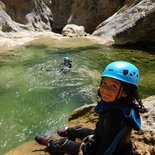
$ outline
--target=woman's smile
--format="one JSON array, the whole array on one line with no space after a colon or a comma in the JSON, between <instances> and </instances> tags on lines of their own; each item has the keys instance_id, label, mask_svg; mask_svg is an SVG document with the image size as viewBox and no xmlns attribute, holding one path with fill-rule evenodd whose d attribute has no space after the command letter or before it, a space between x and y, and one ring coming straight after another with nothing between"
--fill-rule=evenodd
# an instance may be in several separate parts
<instances>
[{"instance_id":1,"label":"woman's smile","mask_svg":"<svg viewBox=\"0 0 155 155\"><path fill-rule=\"evenodd\" d=\"M112 78L108 77L104 77L100 86L100 93L103 100L107 102L112 102L116 100L116 96L117 97L119 98L117 98L118 100L121 96L122 98L122 92L123 88L119 88L121 87L121 82L119 80Z\"/></svg>"}]
</instances>

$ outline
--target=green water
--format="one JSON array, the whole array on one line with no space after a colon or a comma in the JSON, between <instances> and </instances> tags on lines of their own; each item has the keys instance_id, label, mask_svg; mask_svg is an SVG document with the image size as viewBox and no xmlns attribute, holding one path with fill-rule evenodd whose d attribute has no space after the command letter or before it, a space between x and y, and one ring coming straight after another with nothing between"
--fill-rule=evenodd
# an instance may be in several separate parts
<instances>
[{"instance_id":1,"label":"green water","mask_svg":"<svg viewBox=\"0 0 155 155\"><path fill-rule=\"evenodd\" d=\"M42 133L48 136L55 133L57 129L66 125L68 118L73 110L85 104L93 103L96 99L95 97L100 78L101 73L106 65L110 62L117 60L127 60L137 65L140 70L141 75L139 91L143 99L144 98L155 94L155 55L143 51L126 49L110 48L98 45L85 39L71 39L73 40L65 39L60 41L58 40L51 40L42 40L32 44L10 52L6 55L0 55L0 130L0 154L3 154L13 148L29 140L33 140L36 133ZM63 56L70 56L73 62L72 63L73 67L70 72L64 74L59 71L59 66L63 61Z\"/></svg>"}]
</instances>

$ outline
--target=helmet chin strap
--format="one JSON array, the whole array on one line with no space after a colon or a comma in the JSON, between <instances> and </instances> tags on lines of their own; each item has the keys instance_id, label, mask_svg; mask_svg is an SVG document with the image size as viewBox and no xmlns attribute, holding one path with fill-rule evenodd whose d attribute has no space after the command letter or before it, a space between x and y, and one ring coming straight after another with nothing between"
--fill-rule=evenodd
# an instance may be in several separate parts
<instances>
[{"instance_id":1,"label":"helmet chin strap","mask_svg":"<svg viewBox=\"0 0 155 155\"><path fill-rule=\"evenodd\" d=\"M120 94L122 87L122 81L120 84L120 87L118 91L117 95L115 99L115 101L119 99L118 98Z\"/></svg>"}]
</instances>

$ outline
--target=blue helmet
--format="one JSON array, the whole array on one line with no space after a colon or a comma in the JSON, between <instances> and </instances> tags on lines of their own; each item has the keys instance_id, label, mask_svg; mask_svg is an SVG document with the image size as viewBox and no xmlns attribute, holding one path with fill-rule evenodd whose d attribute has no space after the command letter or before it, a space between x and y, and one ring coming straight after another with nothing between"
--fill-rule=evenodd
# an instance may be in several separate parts
<instances>
[{"instance_id":1,"label":"blue helmet","mask_svg":"<svg viewBox=\"0 0 155 155\"><path fill-rule=\"evenodd\" d=\"M124 82L132 84L136 86L138 86L139 76L139 71L137 67L132 64L128 62L122 61L117 61L113 62L106 66L105 70L103 72L101 77L109 77L117 79Z\"/></svg>"},{"instance_id":2,"label":"blue helmet","mask_svg":"<svg viewBox=\"0 0 155 155\"><path fill-rule=\"evenodd\" d=\"M67 56L63 58L65 59L63 60L69 60L71 59Z\"/></svg>"}]
</instances>

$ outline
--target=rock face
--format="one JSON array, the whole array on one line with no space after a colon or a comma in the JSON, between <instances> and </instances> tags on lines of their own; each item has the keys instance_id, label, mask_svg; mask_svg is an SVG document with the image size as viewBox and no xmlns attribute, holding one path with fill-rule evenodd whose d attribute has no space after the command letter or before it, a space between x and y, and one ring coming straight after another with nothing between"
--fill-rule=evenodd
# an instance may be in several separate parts
<instances>
[{"instance_id":1,"label":"rock face","mask_svg":"<svg viewBox=\"0 0 155 155\"><path fill-rule=\"evenodd\" d=\"M71 8L73 1L74 0L52 0L50 4L49 3L49 7L52 11L53 15L53 23L52 28L53 32L61 32L63 28L64 28L67 23L69 17L71 13Z\"/></svg>"},{"instance_id":2,"label":"rock face","mask_svg":"<svg viewBox=\"0 0 155 155\"><path fill-rule=\"evenodd\" d=\"M13 32L11 31L20 32L21 30L38 31L51 30L53 19L52 13L49 8L47 8L45 4L40 0L26 0L28 1L22 0L2 0L0 4L1 4L0 15L0 30L4 32Z\"/></svg>"},{"instance_id":3,"label":"rock face","mask_svg":"<svg viewBox=\"0 0 155 155\"><path fill-rule=\"evenodd\" d=\"M31 31L44 31L46 30L56 32L62 32L63 28L68 24L75 24L79 26L83 26L86 33L90 33L93 36L98 36L104 40L108 40L114 44L119 45L139 43L155 43L155 0L115 0L117 1L106 0L57 0L0 0L0 36L7 32L19 32L28 30ZM44 3L45 1L48 6L48 8Z\"/></svg>"},{"instance_id":4,"label":"rock face","mask_svg":"<svg viewBox=\"0 0 155 155\"><path fill-rule=\"evenodd\" d=\"M136 143L138 147L138 149L140 149L143 154L148 155L154 155L155 153L155 108L155 95L144 100L143 101L145 108L146 106L147 112L141 114L142 120L142 131L140 132L133 132L132 137L132 138ZM69 119L69 123L68 125L69 127L73 126L80 125L91 128L95 128L95 124L97 120L98 116L93 112L93 107L94 109L95 104L91 104L82 107L74 111ZM44 151L44 149L45 147L40 145L33 141L29 142L28 142L16 148L5 154L6 155L20 155L18 154L27 155L49 155L48 153Z\"/></svg>"},{"instance_id":5,"label":"rock face","mask_svg":"<svg viewBox=\"0 0 155 155\"><path fill-rule=\"evenodd\" d=\"M20 25L13 21L12 21L11 17L7 14L6 13L3 9L0 9L0 27L1 33L9 32L13 31L17 32L21 30ZM24 25L23 26L24 28Z\"/></svg>"},{"instance_id":6,"label":"rock face","mask_svg":"<svg viewBox=\"0 0 155 155\"><path fill-rule=\"evenodd\" d=\"M33 141L28 141L30 142L24 143L24 144L20 146L15 149L14 149L4 155L49 155L49 153L48 153L44 151L43 151L45 147L45 146L40 145Z\"/></svg>"},{"instance_id":7,"label":"rock face","mask_svg":"<svg viewBox=\"0 0 155 155\"><path fill-rule=\"evenodd\" d=\"M155 1L153 0L142 0L136 5L131 6L128 8L123 8L117 12L112 16L99 25L93 33L93 35L102 37L102 36L106 37L104 36L112 37L116 45L117 44L126 44L140 42L155 42Z\"/></svg>"},{"instance_id":8,"label":"rock face","mask_svg":"<svg viewBox=\"0 0 155 155\"><path fill-rule=\"evenodd\" d=\"M86 0L78 1L80 0L75 0L72 6L72 10L70 18L68 19L68 23L75 23L73 24L81 25L85 27L86 32L92 33L93 32L95 27L103 21L109 17L113 14L123 5L123 1L119 1L101 0L96 0L98 1L90 0Z\"/></svg>"},{"instance_id":9,"label":"rock face","mask_svg":"<svg viewBox=\"0 0 155 155\"><path fill-rule=\"evenodd\" d=\"M103 21L115 13L119 8L123 6L123 4L124 0L111 1L111 0L67 0L53 0L50 6L51 10L52 10L54 19L53 24L53 29L59 31L57 30L62 30L65 25L68 24L75 24L80 26L84 26L87 33L92 33L95 29L95 27L101 23Z\"/></svg>"}]
</instances>

